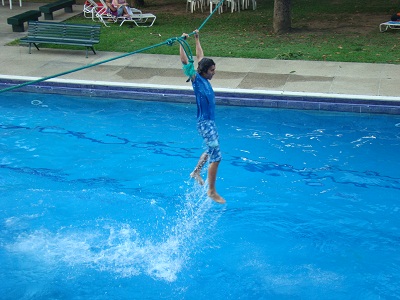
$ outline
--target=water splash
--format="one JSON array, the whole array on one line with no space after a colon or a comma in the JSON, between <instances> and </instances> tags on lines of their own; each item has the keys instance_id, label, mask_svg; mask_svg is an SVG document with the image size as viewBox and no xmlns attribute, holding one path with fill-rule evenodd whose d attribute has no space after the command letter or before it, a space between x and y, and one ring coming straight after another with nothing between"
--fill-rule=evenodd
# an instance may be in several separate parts
<instances>
[{"instance_id":1,"label":"water splash","mask_svg":"<svg viewBox=\"0 0 400 300\"><path fill-rule=\"evenodd\" d=\"M96 225L91 224L84 227L72 227L59 229L56 233L46 229L42 229L20 235L13 243L6 246L7 250L14 253L26 255L28 260L32 259L46 263L49 267L62 269L65 265L75 267L89 268L104 272L108 272L120 277L131 277L141 275L147 275L155 279L171 282L175 281L178 275L190 262L191 256L201 249L201 243L215 225L222 212L210 212L214 202L207 198L205 189L201 187L194 187L184 195L184 204L178 212L172 223L174 225L161 228L162 234L158 240L150 235L142 237L140 228L134 228L131 224L113 220L96 220Z\"/></svg>"}]
</instances>

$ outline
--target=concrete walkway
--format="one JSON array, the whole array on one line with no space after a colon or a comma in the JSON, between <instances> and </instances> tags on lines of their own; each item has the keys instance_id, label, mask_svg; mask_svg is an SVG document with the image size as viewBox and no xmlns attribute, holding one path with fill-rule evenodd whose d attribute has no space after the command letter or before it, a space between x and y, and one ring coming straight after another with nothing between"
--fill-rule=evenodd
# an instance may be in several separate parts
<instances>
[{"instance_id":1,"label":"concrete walkway","mask_svg":"<svg viewBox=\"0 0 400 300\"><path fill-rule=\"evenodd\" d=\"M216 90L249 91L275 95L320 95L324 97L342 97L349 98L400 101L400 91L397 77L400 72L400 65L332 62L291 61L264 59L248 59L215 57L217 72L212 81L212 85ZM28 76L30 79L53 75L90 64L102 61L121 55L121 53L97 51L97 56L89 52L89 57L85 59L85 50L66 50L44 49L37 51L34 47L29 55L27 46L5 46L10 42L27 34L25 33L13 33L11 26L7 24L7 17L32 9L36 9L42 4L24 3L21 8L15 0L11 11L6 0L5 6L0 6L0 57L1 61L0 72L0 78L19 78ZM108 82L112 85L128 85L137 84L143 86L167 86L173 88L190 89L191 87L182 73L179 56L137 54L63 76L59 79L94 81L99 82ZM54 15L56 23L72 16L60 9ZM74 12L79 14L82 10L82 6L74 5Z\"/></svg>"}]
</instances>

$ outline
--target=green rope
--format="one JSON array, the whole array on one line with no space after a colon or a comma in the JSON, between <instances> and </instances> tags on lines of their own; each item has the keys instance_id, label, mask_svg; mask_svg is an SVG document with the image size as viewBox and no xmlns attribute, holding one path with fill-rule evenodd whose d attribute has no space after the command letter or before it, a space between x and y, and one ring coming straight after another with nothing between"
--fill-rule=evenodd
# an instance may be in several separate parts
<instances>
[{"instance_id":1,"label":"green rope","mask_svg":"<svg viewBox=\"0 0 400 300\"><path fill-rule=\"evenodd\" d=\"M216 6L212 12L204 21L198 28L199 32L205 24L206 24L213 14L217 11L219 7L223 4L224 0L221 0ZM191 33L193 34L196 32Z\"/></svg>"},{"instance_id":2,"label":"green rope","mask_svg":"<svg viewBox=\"0 0 400 300\"><path fill-rule=\"evenodd\" d=\"M131 52L124 54L105 60L98 62L60 73L24 83L10 87L0 90L0 93L13 90L19 88L29 85L45 81L53 78L58 77L75 72L109 62L135 54L149 50L160 46L167 45L172 46L177 40L183 48L189 60L189 61L193 61L192 52L188 43L186 42L184 37L174 37L167 40L161 43L150 46ZM221 0L217 5L210 15L205 19L198 29L200 31L202 28L208 21L215 12L222 4L224 0ZM194 30L189 36L195 34Z\"/></svg>"},{"instance_id":3,"label":"green rope","mask_svg":"<svg viewBox=\"0 0 400 300\"><path fill-rule=\"evenodd\" d=\"M177 40L180 44L186 55L189 61L189 62L193 62L193 55L190 47L186 40L187 39L180 37L182 38L177 39Z\"/></svg>"}]
</instances>

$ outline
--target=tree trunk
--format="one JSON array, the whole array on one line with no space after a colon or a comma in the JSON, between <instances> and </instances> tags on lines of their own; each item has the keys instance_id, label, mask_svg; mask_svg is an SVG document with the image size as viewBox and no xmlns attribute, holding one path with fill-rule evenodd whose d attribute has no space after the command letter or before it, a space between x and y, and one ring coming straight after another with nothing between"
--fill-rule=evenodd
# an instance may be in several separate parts
<instances>
[{"instance_id":1,"label":"tree trunk","mask_svg":"<svg viewBox=\"0 0 400 300\"><path fill-rule=\"evenodd\" d=\"M291 27L291 0L274 0L274 8L273 27L274 33L279 34L286 33L290 31Z\"/></svg>"}]
</instances>

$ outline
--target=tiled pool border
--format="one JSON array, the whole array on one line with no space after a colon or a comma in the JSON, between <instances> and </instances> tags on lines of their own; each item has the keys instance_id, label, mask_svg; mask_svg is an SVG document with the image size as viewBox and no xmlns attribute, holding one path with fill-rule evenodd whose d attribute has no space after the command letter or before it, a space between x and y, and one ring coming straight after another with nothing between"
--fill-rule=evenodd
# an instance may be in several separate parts
<instances>
[{"instance_id":1,"label":"tiled pool border","mask_svg":"<svg viewBox=\"0 0 400 300\"><path fill-rule=\"evenodd\" d=\"M400 97L389 97L354 95L327 94L319 93L294 93L274 91L252 90L226 89L215 88L217 103L223 105L242 106L310 110L331 111L365 113L396 114L400 114ZM195 101L193 93L190 86L186 87L176 86L136 84L79 80L54 79L48 81L36 83L19 88L17 91L40 93L60 94L64 94L77 96L117 98L153 101L161 101L183 103L192 103ZM5 77L0 75L0 89L8 87L37 79L38 78L20 77L10 78L10 76Z\"/></svg>"}]
</instances>

